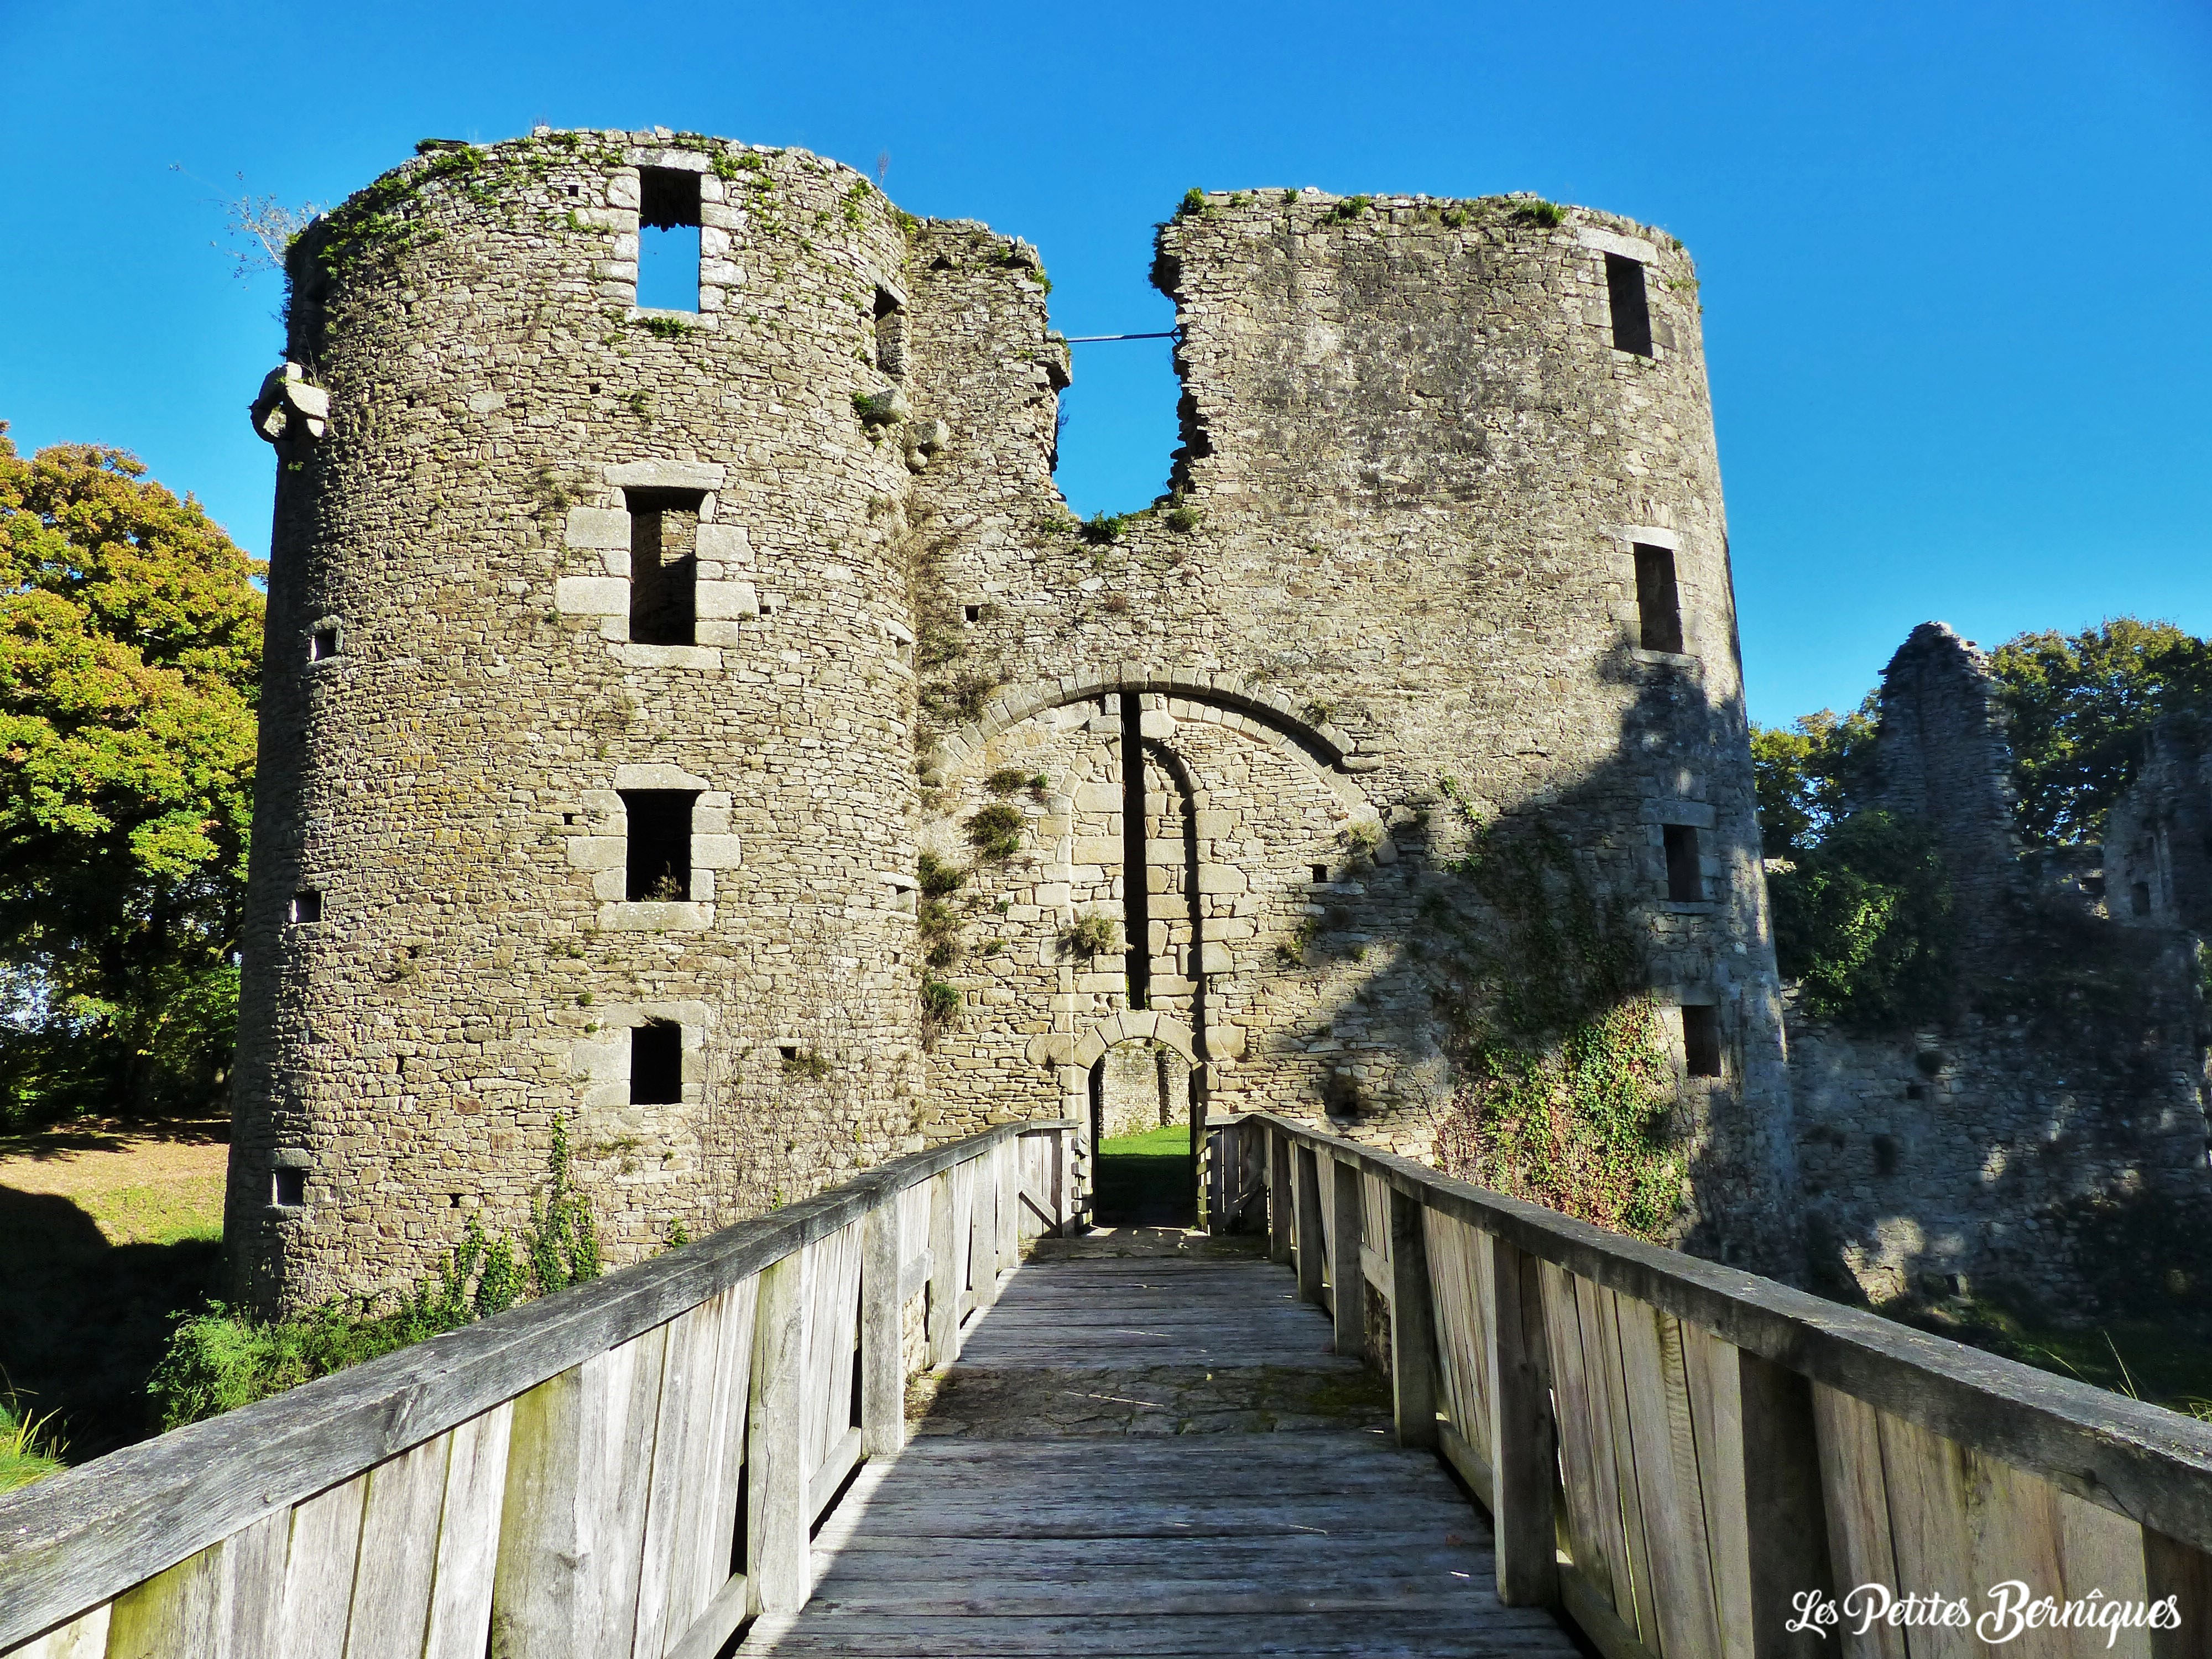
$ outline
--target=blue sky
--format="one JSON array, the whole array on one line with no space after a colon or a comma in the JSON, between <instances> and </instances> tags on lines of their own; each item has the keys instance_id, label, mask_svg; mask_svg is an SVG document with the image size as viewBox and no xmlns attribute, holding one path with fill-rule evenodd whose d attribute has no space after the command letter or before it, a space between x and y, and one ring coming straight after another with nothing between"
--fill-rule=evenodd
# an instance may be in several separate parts
<instances>
[{"instance_id":1,"label":"blue sky","mask_svg":"<svg viewBox=\"0 0 2212 1659\"><path fill-rule=\"evenodd\" d=\"M1698 258L1753 714L1766 722L1858 698L1913 623L1940 617L1982 642L2130 611L2212 629L2212 9L2198 0L1978 3L1449 5L750 6L77 4L0 0L0 196L10 207L0 262L0 411L20 448L71 439L132 448L171 486L196 492L243 545L265 550L273 464L242 410L279 348L275 278L240 282L220 252L216 186L331 203L406 156L422 136L495 139L551 125L681 127L811 149L868 170L887 152L889 192L912 212L978 218L1036 243L1053 273L1054 321L1071 335L1166 328L1172 312L1146 281L1152 228L1192 184L1468 195L1525 188L1662 224ZM1140 506L1164 487L1176 392L1164 341L1079 347L1061 481L1080 512Z\"/></svg>"}]
</instances>

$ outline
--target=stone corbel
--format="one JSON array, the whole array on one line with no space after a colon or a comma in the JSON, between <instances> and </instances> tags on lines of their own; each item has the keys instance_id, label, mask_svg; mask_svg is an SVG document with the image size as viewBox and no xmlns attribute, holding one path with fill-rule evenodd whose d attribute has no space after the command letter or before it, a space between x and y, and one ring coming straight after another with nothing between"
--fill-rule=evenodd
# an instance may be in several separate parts
<instances>
[{"instance_id":1,"label":"stone corbel","mask_svg":"<svg viewBox=\"0 0 2212 1659\"><path fill-rule=\"evenodd\" d=\"M328 392L308 382L306 370L297 363L287 362L266 376L250 410L256 434L272 444L299 439L319 441L326 435L329 425L330 403Z\"/></svg>"}]
</instances>

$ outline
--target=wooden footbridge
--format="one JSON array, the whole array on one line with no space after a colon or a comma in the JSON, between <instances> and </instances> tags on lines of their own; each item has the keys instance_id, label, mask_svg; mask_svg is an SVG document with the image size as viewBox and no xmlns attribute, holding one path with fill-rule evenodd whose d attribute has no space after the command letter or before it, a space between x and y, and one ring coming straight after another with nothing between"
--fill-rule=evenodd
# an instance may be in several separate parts
<instances>
[{"instance_id":1,"label":"wooden footbridge","mask_svg":"<svg viewBox=\"0 0 2212 1659\"><path fill-rule=\"evenodd\" d=\"M899 1160L842 1188L606 1279L93 1463L0 1500L0 1655L305 1659L717 1659L717 1656L1600 1655L1681 1659L1827 1653L1906 1659L1990 1650L1972 1629L1905 1615L1790 1631L1800 1601L1869 1586L1984 1610L2008 1579L2060 1606L2165 1604L2160 1628L2029 1627L1995 1647L2015 1654L2207 1655L2212 1641L2212 1429L1704 1261L1629 1241L1273 1116L1255 1114L1208 1127L1209 1235L1073 1234L1070 1124L1012 1126Z\"/></svg>"}]
</instances>

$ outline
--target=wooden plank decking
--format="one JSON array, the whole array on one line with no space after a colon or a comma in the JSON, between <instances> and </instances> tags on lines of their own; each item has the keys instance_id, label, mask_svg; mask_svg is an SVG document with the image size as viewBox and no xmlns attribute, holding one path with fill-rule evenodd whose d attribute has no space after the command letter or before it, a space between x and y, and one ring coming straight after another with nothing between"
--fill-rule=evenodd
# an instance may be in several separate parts
<instances>
[{"instance_id":1,"label":"wooden plank decking","mask_svg":"<svg viewBox=\"0 0 2212 1659\"><path fill-rule=\"evenodd\" d=\"M1083 1255L1026 1265L969 1328L963 1356L919 1412L915 1439L899 1456L868 1465L814 1540L815 1595L797 1616L757 1624L740 1654L902 1656L1339 1655L1574 1655L1576 1649L1548 1613L1498 1603L1486 1526L1430 1453L1400 1450L1389 1433L1389 1396L1357 1361L1334 1355L1328 1318L1297 1298L1291 1272L1243 1252L1193 1258L1100 1255L1112 1243L1073 1244Z\"/></svg>"}]
</instances>

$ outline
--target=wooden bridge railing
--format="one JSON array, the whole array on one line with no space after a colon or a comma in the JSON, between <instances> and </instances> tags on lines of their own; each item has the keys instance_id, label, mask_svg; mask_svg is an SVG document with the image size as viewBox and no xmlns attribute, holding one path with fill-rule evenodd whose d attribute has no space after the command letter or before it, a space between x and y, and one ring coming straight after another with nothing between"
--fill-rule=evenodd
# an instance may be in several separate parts
<instances>
[{"instance_id":1,"label":"wooden bridge railing","mask_svg":"<svg viewBox=\"0 0 2212 1659\"><path fill-rule=\"evenodd\" d=\"M1878 1623L1861 1638L1854 1617L1820 1633L1785 1632L1800 1593L1844 1594L1863 1583L1966 1602L1975 1620L1996 1608L1987 1592L2009 1579L2057 1601L2173 1601L2179 1628L2123 1630L2111 1650L2103 1627L2030 1630L2004 1653L2208 1655L2212 1643L2212 1425L1979 1352L1732 1268L1634 1241L1269 1114L1212 1123L1214 1203L1224 1217L1265 1197L1273 1257L1295 1263L1301 1292L1332 1311L1340 1352L1364 1352L1370 1328L1384 1347L1401 1440L1437 1449L1492 1513L1498 1590L1509 1604L1559 1604L1610 1659L1723 1659L1821 1652L1893 1659L1988 1651L1969 1629Z\"/></svg>"},{"instance_id":2,"label":"wooden bridge railing","mask_svg":"<svg viewBox=\"0 0 2212 1659\"><path fill-rule=\"evenodd\" d=\"M598 1281L103 1458L0 1499L0 1653L46 1659L471 1659L619 1654L635 1659L710 1659L749 1613L795 1610L809 1595L809 1529L861 1460L899 1447L909 1373L956 1358L969 1315L993 1300L1024 1237L1060 1229L1068 1217L1066 1122L1011 1125L896 1160L846 1185Z\"/></svg>"}]
</instances>

